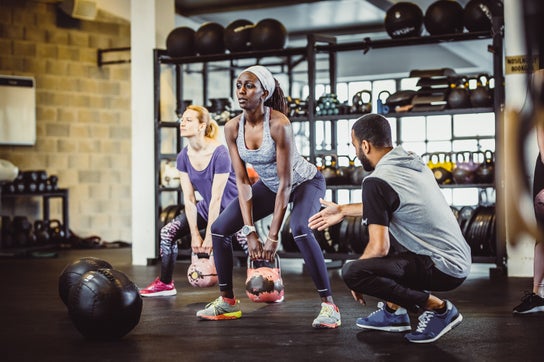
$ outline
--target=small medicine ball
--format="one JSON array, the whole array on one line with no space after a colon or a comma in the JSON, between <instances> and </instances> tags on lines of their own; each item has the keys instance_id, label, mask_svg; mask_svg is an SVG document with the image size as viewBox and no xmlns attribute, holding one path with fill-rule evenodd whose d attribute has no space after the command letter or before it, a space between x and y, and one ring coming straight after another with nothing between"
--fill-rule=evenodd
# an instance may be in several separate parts
<instances>
[{"instance_id":1,"label":"small medicine ball","mask_svg":"<svg viewBox=\"0 0 544 362\"><path fill-rule=\"evenodd\" d=\"M251 49L251 31L254 26L252 22L244 19L240 19L234 21L227 25L224 32L224 42L226 49L232 52L246 51Z\"/></svg>"},{"instance_id":2,"label":"small medicine ball","mask_svg":"<svg viewBox=\"0 0 544 362\"><path fill-rule=\"evenodd\" d=\"M86 338L96 340L114 340L119 339L131 331L139 322L142 309L142 300L137 287L123 272L113 269L100 269L85 273L78 283L74 285L70 291L68 303L68 310L70 318L78 331Z\"/></svg>"},{"instance_id":3,"label":"small medicine ball","mask_svg":"<svg viewBox=\"0 0 544 362\"><path fill-rule=\"evenodd\" d=\"M201 55L210 54L217 54L224 53L225 49L224 38L224 27L216 22L208 22L201 25L195 34L195 44L197 53Z\"/></svg>"},{"instance_id":4,"label":"small medicine ball","mask_svg":"<svg viewBox=\"0 0 544 362\"><path fill-rule=\"evenodd\" d=\"M167 53L170 57L178 57L191 56L195 55L196 51L195 46L195 31L188 27L178 27L171 31L167 37L166 41Z\"/></svg>"},{"instance_id":5,"label":"small medicine ball","mask_svg":"<svg viewBox=\"0 0 544 362\"><path fill-rule=\"evenodd\" d=\"M66 306L67 306L70 289L76 284L77 284L85 273L103 268L112 268L110 263L101 259L93 257L85 257L76 260L66 266L59 276L58 287L59 295Z\"/></svg>"},{"instance_id":6,"label":"small medicine ball","mask_svg":"<svg viewBox=\"0 0 544 362\"><path fill-rule=\"evenodd\" d=\"M437 35L459 33L463 32L464 25L463 16L463 7L458 2L451 0L438 0L429 6L425 13L424 20L425 27L430 35Z\"/></svg>"},{"instance_id":7,"label":"small medicine ball","mask_svg":"<svg viewBox=\"0 0 544 362\"><path fill-rule=\"evenodd\" d=\"M287 31L283 24L277 20L269 18L258 21L251 31L251 45L253 49L258 50L281 49L285 47L287 40Z\"/></svg>"},{"instance_id":8,"label":"small medicine ball","mask_svg":"<svg viewBox=\"0 0 544 362\"><path fill-rule=\"evenodd\" d=\"M471 0L465 5L464 12L464 24L468 31L472 32L483 31L490 31L492 26L492 20L493 16L503 16L503 3L499 0Z\"/></svg>"},{"instance_id":9,"label":"small medicine ball","mask_svg":"<svg viewBox=\"0 0 544 362\"><path fill-rule=\"evenodd\" d=\"M410 2L398 2L387 10L385 20L385 27L387 32L391 38L400 38L420 36L423 28L423 13L419 6Z\"/></svg>"}]
</instances>

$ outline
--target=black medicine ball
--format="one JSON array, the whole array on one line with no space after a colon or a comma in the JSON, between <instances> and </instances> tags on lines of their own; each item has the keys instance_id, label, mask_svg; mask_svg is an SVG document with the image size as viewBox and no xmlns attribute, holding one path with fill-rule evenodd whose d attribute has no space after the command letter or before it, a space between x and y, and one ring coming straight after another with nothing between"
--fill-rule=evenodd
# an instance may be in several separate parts
<instances>
[{"instance_id":1,"label":"black medicine ball","mask_svg":"<svg viewBox=\"0 0 544 362\"><path fill-rule=\"evenodd\" d=\"M471 0L466 5L464 9L464 25L470 32L485 31L490 31L492 26L492 20L493 16L503 16L503 5L501 0Z\"/></svg>"},{"instance_id":2,"label":"black medicine ball","mask_svg":"<svg viewBox=\"0 0 544 362\"><path fill-rule=\"evenodd\" d=\"M251 42L252 48L257 50L280 49L284 48L287 40L287 31L282 23L274 19L264 19L259 21L251 31Z\"/></svg>"},{"instance_id":3,"label":"black medicine ball","mask_svg":"<svg viewBox=\"0 0 544 362\"><path fill-rule=\"evenodd\" d=\"M226 49L232 52L242 51L246 51L251 49L251 31L254 26L252 22L244 19L240 19L232 22L225 28L224 35L224 41Z\"/></svg>"},{"instance_id":4,"label":"black medicine ball","mask_svg":"<svg viewBox=\"0 0 544 362\"><path fill-rule=\"evenodd\" d=\"M437 35L459 33L463 32L464 27L463 12L463 7L458 2L451 0L438 0L429 6L425 13L424 20L425 27L430 35Z\"/></svg>"},{"instance_id":5,"label":"black medicine ball","mask_svg":"<svg viewBox=\"0 0 544 362\"><path fill-rule=\"evenodd\" d=\"M224 38L224 27L217 23L213 22L209 22L202 25L198 29L195 34L195 44L197 53L202 55L207 54L217 54L224 53L225 49Z\"/></svg>"},{"instance_id":6,"label":"black medicine ball","mask_svg":"<svg viewBox=\"0 0 544 362\"><path fill-rule=\"evenodd\" d=\"M78 331L86 338L96 340L114 340L119 339L131 331L139 322L142 309L142 300L138 289L132 281L122 272L114 269L99 269L84 274L80 281L71 288L68 301L68 310L70 318Z\"/></svg>"},{"instance_id":7,"label":"black medicine ball","mask_svg":"<svg viewBox=\"0 0 544 362\"><path fill-rule=\"evenodd\" d=\"M103 268L112 268L110 263L101 259L93 257L85 257L76 260L67 265L60 274L58 281L58 287L59 295L65 305L67 305L70 290L74 285L78 283L84 274L90 271L94 271Z\"/></svg>"},{"instance_id":8,"label":"black medicine ball","mask_svg":"<svg viewBox=\"0 0 544 362\"><path fill-rule=\"evenodd\" d=\"M385 20L385 27L387 32L391 38L400 38L420 36L423 28L423 13L419 6L410 2L398 2L387 10Z\"/></svg>"},{"instance_id":9,"label":"black medicine ball","mask_svg":"<svg viewBox=\"0 0 544 362\"><path fill-rule=\"evenodd\" d=\"M171 31L167 37L166 41L167 53L170 57L176 57L191 56L196 54L195 45L195 31L188 27L178 27Z\"/></svg>"}]
</instances>

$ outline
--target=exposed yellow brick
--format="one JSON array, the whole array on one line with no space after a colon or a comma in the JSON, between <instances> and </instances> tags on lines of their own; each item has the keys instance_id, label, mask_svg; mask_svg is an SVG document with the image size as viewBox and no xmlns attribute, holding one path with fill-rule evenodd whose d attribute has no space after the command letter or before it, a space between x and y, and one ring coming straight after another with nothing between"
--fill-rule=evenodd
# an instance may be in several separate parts
<instances>
[{"instance_id":1,"label":"exposed yellow brick","mask_svg":"<svg viewBox=\"0 0 544 362\"><path fill-rule=\"evenodd\" d=\"M98 83L99 90L100 94L105 95L119 95L120 93L120 87L118 83L114 82L107 81L103 81Z\"/></svg>"},{"instance_id":2,"label":"exposed yellow brick","mask_svg":"<svg viewBox=\"0 0 544 362\"><path fill-rule=\"evenodd\" d=\"M56 121L57 117L57 108L49 106L42 106L40 105L36 107L36 117L39 122L52 121Z\"/></svg>"},{"instance_id":3,"label":"exposed yellow brick","mask_svg":"<svg viewBox=\"0 0 544 362\"><path fill-rule=\"evenodd\" d=\"M62 29L56 28L54 29L48 29L46 32L46 40L47 42L59 45L67 45L68 43L68 32Z\"/></svg>"},{"instance_id":4,"label":"exposed yellow brick","mask_svg":"<svg viewBox=\"0 0 544 362\"><path fill-rule=\"evenodd\" d=\"M129 127L111 127L110 130L110 137L113 139L126 139L128 135L130 137L131 132Z\"/></svg>"},{"instance_id":5,"label":"exposed yellow brick","mask_svg":"<svg viewBox=\"0 0 544 362\"><path fill-rule=\"evenodd\" d=\"M90 134L89 129L89 125L83 124L72 124L70 128L70 137L73 138L79 139L80 138L85 138L89 137Z\"/></svg>"},{"instance_id":6,"label":"exposed yellow brick","mask_svg":"<svg viewBox=\"0 0 544 362\"><path fill-rule=\"evenodd\" d=\"M111 193L110 186L106 184L94 184L89 186L89 196L93 199L97 200L99 199L103 199L110 200L112 195Z\"/></svg>"},{"instance_id":7,"label":"exposed yellow brick","mask_svg":"<svg viewBox=\"0 0 544 362\"><path fill-rule=\"evenodd\" d=\"M28 26L24 28L24 39L28 41L39 42L44 42L46 38L46 34L42 29L35 27Z\"/></svg>"},{"instance_id":8,"label":"exposed yellow brick","mask_svg":"<svg viewBox=\"0 0 544 362\"><path fill-rule=\"evenodd\" d=\"M89 96L89 103L90 108L95 109L99 109L104 108L102 109L107 109L111 107L111 101L109 97L99 96L91 96L93 95Z\"/></svg>"},{"instance_id":9,"label":"exposed yellow brick","mask_svg":"<svg viewBox=\"0 0 544 362\"><path fill-rule=\"evenodd\" d=\"M20 40L24 39L24 30L23 26L12 24L0 24L0 34L1 32L3 38L5 38L15 40Z\"/></svg>"},{"instance_id":10,"label":"exposed yellow brick","mask_svg":"<svg viewBox=\"0 0 544 362\"><path fill-rule=\"evenodd\" d=\"M79 31L70 31L68 34L68 44L71 45L84 48L89 47L89 40L90 34Z\"/></svg>"},{"instance_id":11,"label":"exposed yellow brick","mask_svg":"<svg viewBox=\"0 0 544 362\"><path fill-rule=\"evenodd\" d=\"M96 49L92 48L79 48L79 58L80 62L84 63L88 63L93 65L96 66L97 64L97 53Z\"/></svg>"},{"instance_id":12,"label":"exposed yellow brick","mask_svg":"<svg viewBox=\"0 0 544 362\"><path fill-rule=\"evenodd\" d=\"M57 112L58 114L58 120L62 122L68 122L72 123L76 121L78 118L78 111L74 109L69 109L65 107L60 107ZM85 127L87 126L83 125L81 125Z\"/></svg>"},{"instance_id":13,"label":"exposed yellow brick","mask_svg":"<svg viewBox=\"0 0 544 362\"><path fill-rule=\"evenodd\" d=\"M79 79L75 78L65 77L60 77L58 82L59 86L59 89L63 91L64 92L77 92L79 87Z\"/></svg>"},{"instance_id":14,"label":"exposed yellow brick","mask_svg":"<svg viewBox=\"0 0 544 362\"><path fill-rule=\"evenodd\" d=\"M98 84L99 82L93 79L82 78L77 80L79 85L78 90L84 93L88 93L97 94L98 92Z\"/></svg>"},{"instance_id":15,"label":"exposed yellow brick","mask_svg":"<svg viewBox=\"0 0 544 362\"><path fill-rule=\"evenodd\" d=\"M13 43L13 52L19 56L27 56L32 57L36 56L36 44L32 42L28 41L19 40L15 40Z\"/></svg>"},{"instance_id":16,"label":"exposed yellow brick","mask_svg":"<svg viewBox=\"0 0 544 362\"><path fill-rule=\"evenodd\" d=\"M101 144L100 140L88 139L80 139L78 142L78 151L84 153L94 153L101 152Z\"/></svg>"},{"instance_id":17,"label":"exposed yellow brick","mask_svg":"<svg viewBox=\"0 0 544 362\"><path fill-rule=\"evenodd\" d=\"M130 80L130 66L128 65L118 65L113 69L111 70L111 74L110 78L111 80L120 81L126 81Z\"/></svg>"},{"instance_id":18,"label":"exposed yellow brick","mask_svg":"<svg viewBox=\"0 0 544 362\"><path fill-rule=\"evenodd\" d=\"M79 61L79 50L80 48L73 46L58 45L58 58L63 60L78 61ZM74 63L70 63L71 66Z\"/></svg>"},{"instance_id":19,"label":"exposed yellow brick","mask_svg":"<svg viewBox=\"0 0 544 362\"><path fill-rule=\"evenodd\" d=\"M113 141L107 140L103 140L102 143L102 152L107 153L117 153L121 152L121 146L120 142Z\"/></svg>"},{"instance_id":20,"label":"exposed yellow brick","mask_svg":"<svg viewBox=\"0 0 544 362\"><path fill-rule=\"evenodd\" d=\"M90 166L90 155L88 154L69 154L68 157L68 164L67 166L71 169L76 169L74 168L83 169L88 169Z\"/></svg>"},{"instance_id":21,"label":"exposed yellow brick","mask_svg":"<svg viewBox=\"0 0 544 362\"><path fill-rule=\"evenodd\" d=\"M69 76L86 78L88 76L89 72L89 65L87 64L82 63L78 62L70 62L68 65L67 71L67 75Z\"/></svg>"},{"instance_id":22,"label":"exposed yellow brick","mask_svg":"<svg viewBox=\"0 0 544 362\"><path fill-rule=\"evenodd\" d=\"M110 67L93 67L89 68L89 77L95 79L103 79L107 80L110 79L110 75L111 69Z\"/></svg>"},{"instance_id":23,"label":"exposed yellow brick","mask_svg":"<svg viewBox=\"0 0 544 362\"><path fill-rule=\"evenodd\" d=\"M78 120L83 123L98 123L99 121L99 112L91 109L92 110L82 110L78 112Z\"/></svg>"},{"instance_id":24,"label":"exposed yellow brick","mask_svg":"<svg viewBox=\"0 0 544 362\"><path fill-rule=\"evenodd\" d=\"M93 48L102 49L107 49L112 48L111 37L106 35L92 34L89 37L89 47Z\"/></svg>"},{"instance_id":25,"label":"exposed yellow brick","mask_svg":"<svg viewBox=\"0 0 544 362\"><path fill-rule=\"evenodd\" d=\"M6 56L12 54L13 54L13 50L12 41L11 39L6 39L0 38L0 48L2 53Z\"/></svg>"},{"instance_id":26,"label":"exposed yellow brick","mask_svg":"<svg viewBox=\"0 0 544 362\"><path fill-rule=\"evenodd\" d=\"M46 135L50 137L68 137L70 133L70 128L68 124L58 123L50 123L46 125Z\"/></svg>"},{"instance_id":27,"label":"exposed yellow brick","mask_svg":"<svg viewBox=\"0 0 544 362\"><path fill-rule=\"evenodd\" d=\"M104 139L108 138L109 136L109 127L104 125L100 122L92 127L90 130L90 132L89 136L93 138Z\"/></svg>"},{"instance_id":28,"label":"exposed yellow brick","mask_svg":"<svg viewBox=\"0 0 544 362\"><path fill-rule=\"evenodd\" d=\"M48 154L46 157L46 167L48 170L52 170L65 169L69 167L68 164L68 159L69 155L67 154L53 153L52 154Z\"/></svg>"},{"instance_id":29,"label":"exposed yellow brick","mask_svg":"<svg viewBox=\"0 0 544 362\"><path fill-rule=\"evenodd\" d=\"M36 54L37 58L41 59L46 58L57 58L58 54L58 46L53 44L45 43L37 43L36 46Z\"/></svg>"},{"instance_id":30,"label":"exposed yellow brick","mask_svg":"<svg viewBox=\"0 0 544 362\"><path fill-rule=\"evenodd\" d=\"M37 141L35 147L35 151L40 152L56 152L57 150L57 140L52 138L37 138Z\"/></svg>"},{"instance_id":31,"label":"exposed yellow brick","mask_svg":"<svg viewBox=\"0 0 544 362\"><path fill-rule=\"evenodd\" d=\"M61 139L57 140L57 148L59 152L74 152L78 150L77 144L78 142L77 140L69 139Z\"/></svg>"},{"instance_id":32,"label":"exposed yellow brick","mask_svg":"<svg viewBox=\"0 0 544 362\"><path fill-rule=\"evenodd\" d=\"M66 76L68 63L67 61L48 59L45 61L46 67L45 71L49 74Z\"/></svg>"},{"instance_id":33,"label":"exposed yellow brick","mask_svg":"<svg viewBox=\"0 0 544 362\"><path fill-rule=\"evenodd\" d=\"M32 26L36 24L36 13L31 11L26 11L29 9L21 8L13 8L12 20L14 24L23 24Z\"/></svg>"},{"instance_id":34,"label":"exposed yellow brick","mask_svg":"<svg viewBox=\"0 0 544 362\"><path fill-rule=\"evenodd\" d=\"M45 72L45 67L46 69L45 63L42 59L36 58L29 58L27 57L22 60L23 65L23 69L24 71L35 75L44 74Z\"/></svg>"},{"instance_id":35,"label":"exposed yellow brick","mask_svg":"<svg viewBox=\"0 0 544 362\"><path fill-rule=\"evenodd\" d=\"M79 170L77 174L78 174L78 181L84 183L99 183L103 180L101 176L103 172L102 171L94 170Z\"/></svg>"},{"instance_id":36,"label":"exposed yellow brick","mask_svg":"<svg viewBox=\"0 0 544 362\"><path fill-rule=\"evenodd\" d=\"M68 104L71 106L77 107L81 107L86 108L90 106L90 97L86 95L72 94L71 94L67 96L68 100ZM81 117L79 121L82 121Z\"/></svg>"}]
</instances>

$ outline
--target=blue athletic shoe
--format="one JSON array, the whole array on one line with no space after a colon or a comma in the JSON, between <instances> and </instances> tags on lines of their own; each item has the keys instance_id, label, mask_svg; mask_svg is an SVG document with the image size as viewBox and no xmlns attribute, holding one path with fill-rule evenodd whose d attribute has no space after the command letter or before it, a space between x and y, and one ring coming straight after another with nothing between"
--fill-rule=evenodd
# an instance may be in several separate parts
<instances>
[{"instance_id":1,"label":"blue athletic shoe","mask_svg":"<svg viewBox=\"0 0 544 362\"><path fill-rule=\"evenodd\" d=\"M443 315L432 311L425 311L419 318L419 323L415 331L405 335L405 338L409 341L415 343L430 343L435 341L446 333L450 331L462 322L463 318L454 305L450 302L446 300L447 306L447 310Z\"/></svg>"},{"instance_id":2,"label":"blue athletic shoe","mask_svg":"<svg viewBox=\"0 0 544 362\"><path fill-rule=\"evenodd\" d=\"M399 308L393 313L388 312L385 308L385 304L382 302L378 302L378 310L373 312L369 316L362 318L358 318L356 321L356 325L361 328L393 332L401 332L411 330L410 320L406 308Z\"/></svg>"}]
</instances>

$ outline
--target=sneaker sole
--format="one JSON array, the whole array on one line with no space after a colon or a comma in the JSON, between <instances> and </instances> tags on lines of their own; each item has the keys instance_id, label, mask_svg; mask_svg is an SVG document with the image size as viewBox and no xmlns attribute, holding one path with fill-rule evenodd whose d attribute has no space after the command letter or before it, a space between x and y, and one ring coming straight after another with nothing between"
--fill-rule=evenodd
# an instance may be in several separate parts
<instances>
[{"instance_id":1,"label":"sneaker sole","mask_svg":"<svg viewBox=\"0 0 544 362\"><path fill-rule=\"evenodd\" d=\"M356 326L365 329L376 330L390 332L403 332L411 330L411 326L391 326L383 327L364 325L356 323Z\"/></svg>"},{"instance_id":2,"label":"sneaker sole","mask_svg":"<svg viewBox=\"0 0 544 362\"><path fill-rule=\"evenodd\" d=\"M143 297L152 297L169 296L173 296L177 294L177 292L176 290L173 290L169 291L165 291L149 293L144 293L141 291L140 290L140 295Z\"/></svg>"},{"instance_id":3,"label":"sneaker sole","mask_svg":"<svg viewBox=\"0 0 544 362\"><path fill-rule=\"evenodd\" d=\"M242 314L240 310L239 312L227 313L215 316L211 316L199 315L196 316L201 320L208 320L212 321L221 320L229 320L238 319L242 317Z\"/></svg>"},{"instance_id":4,"label":"sneaker sole","mask_svg":"<svg viewBox=\"0 0 544 362\"><path fill-rule=\"evenodd\" d=\"M410 342L415 343L431 343L437 340L441 337L446 333L450 331L456 327L462 322L463 318L461 314L459 313L458 317L447 325L438 335L431 339L423 340L412 340L408 338L406 339Z\"/></svg>"},{"instance_id":5,"label":"sneaker sole","mask_svg":"<svg viewBox=\"0 0 544 362\"><path fill-rule=\"evenodd\" d=\"M312 324L312 327L316 329L334 329L339 327L340 325L341 327L341 322L336 322L338 323L333 323L329 324L325 323L316 324Z\"/></svg>"},{"instance_id":6,"label":"sneaker sole","mask_svg":"<svg viewBox=\"0 0 544 362\"><path fill-rule=\"evenodd\" d=\"M539 306L535 307L525 311L513 311L513 314L532 314L544 312L544 306Z\"/></svg>"}]
</instances>

